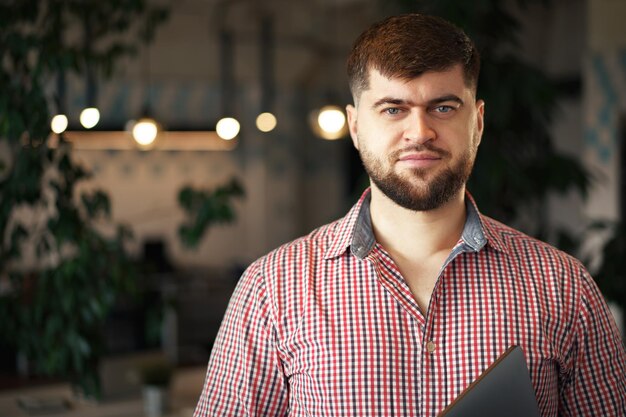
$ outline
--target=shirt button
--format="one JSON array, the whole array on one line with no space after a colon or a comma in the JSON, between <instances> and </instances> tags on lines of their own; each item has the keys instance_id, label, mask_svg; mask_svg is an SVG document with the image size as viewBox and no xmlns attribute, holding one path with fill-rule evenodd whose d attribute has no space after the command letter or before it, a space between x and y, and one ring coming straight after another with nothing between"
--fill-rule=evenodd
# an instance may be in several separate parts
<instances>
[{"instance_id":1,"label":"shirt button","mask_svg":"<svg viewBox=\"0 0 626 417\"><path fill-rule=\"evenodd\" d=\"M428 341L426 345L426 348L429 354L430 352L431 354L436 350L437 346L434 341Z\"/></svg>"}]
</instances>

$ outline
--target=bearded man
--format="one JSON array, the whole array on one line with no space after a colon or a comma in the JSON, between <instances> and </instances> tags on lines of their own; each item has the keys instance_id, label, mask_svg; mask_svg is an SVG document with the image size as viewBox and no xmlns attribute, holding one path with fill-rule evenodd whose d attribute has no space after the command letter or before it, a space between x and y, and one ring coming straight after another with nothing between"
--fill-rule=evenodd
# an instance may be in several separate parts
<instances>
[{"instance_id":1,"label":"bearded man","mask_svg":"<svg viewBox=\"0 0 626 417\"><path fill-rule=\"evenodd\" d=\"M619 332L595 283L578 260L481 214L466 187L483 133L486 103L476 98L480 57L472 41L458 28L440 18L413 14L391 17L370 27L357 39L346 65L354 104L347 106L350 134L372 184L345 217L281 247L253 263L243 275L233 295L209 361L207 378L194 416L436 416L510 346L522 346L542 416L624 416L626 408L626 354Z\"/></svg>"}]
</instances>

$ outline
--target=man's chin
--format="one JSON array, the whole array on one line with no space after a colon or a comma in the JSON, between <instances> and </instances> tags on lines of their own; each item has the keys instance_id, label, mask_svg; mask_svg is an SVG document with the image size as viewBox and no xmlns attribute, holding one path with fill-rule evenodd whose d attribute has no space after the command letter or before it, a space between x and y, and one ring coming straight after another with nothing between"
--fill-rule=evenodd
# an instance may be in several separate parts
<instances>
[{"instance_id":1,"label":"man's chin","mask_svg":"<svg viewBox=\"0 0 626 417\"><path fill-rule=\"evenodd\" d=\"M433 180L430 176L418 176L414 175L412 176L401 176L395 177L398 179L397 183L402 184L402 187L409 192L414 192L415 189L418 193L423 194L431 187Z\"/></svg>"},{"instance_id":2,"label":"man's chin","mask_svg":"<svg viewBox=\"0 0 626 417\"><path fill-rule=\"evenodd\" d=\"M442 169L430 168L405 168L403 169L399 169L394 171L395 177L403 181L416 184L423 184L431 181L442 173Z\"/></svg>"}]
</instances>

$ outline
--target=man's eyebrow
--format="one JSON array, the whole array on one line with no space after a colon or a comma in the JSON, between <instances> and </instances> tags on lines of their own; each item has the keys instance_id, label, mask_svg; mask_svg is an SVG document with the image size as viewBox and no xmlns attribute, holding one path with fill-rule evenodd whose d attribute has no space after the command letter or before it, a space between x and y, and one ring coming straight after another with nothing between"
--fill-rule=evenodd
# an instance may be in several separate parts
<instances>
[{"instance_id":1,"label":"man's eyebrow","mask_svg":"<svg viewBox=\"0 0 626 417\"><path fill-rule=\"evenodd\" d=\"M381 106L386 105L412 105L415 103L409 100L408 100L391 97L384 97L374 102L371 109L375 109ZM428 101L427 104L429 107L437 105L446 102L455 102L462 106L464 104L463 100L459 97L453 94L449 94L443 96L434 98Z\"/></svg>"},{"instance_id":2,"label":"man's eyebrow","mask_svg":"<svg viewBox=\"0 0 626 417\"><path fill-rule=\"evenodd\" d=\"M411 104L413 103L407 100L390 97L384 97L374 102L371 109L375 109L381 106L386 105L404 105Z\"/></svg>"},{"instance_id":3,"label":"man's eyebrow","mask_svg":"<svg viewBox=\"0 0 626 417\"><path fill-rule=\"evenodd\" d=\"M448 94L450 95L446 95L432 99L428 101L428 105L431 106L437 105L445 102L449 102L450 101L455 102L462 106L464 104L463 100L459 97L453 94Z\"/></svg>"}]
</instances>

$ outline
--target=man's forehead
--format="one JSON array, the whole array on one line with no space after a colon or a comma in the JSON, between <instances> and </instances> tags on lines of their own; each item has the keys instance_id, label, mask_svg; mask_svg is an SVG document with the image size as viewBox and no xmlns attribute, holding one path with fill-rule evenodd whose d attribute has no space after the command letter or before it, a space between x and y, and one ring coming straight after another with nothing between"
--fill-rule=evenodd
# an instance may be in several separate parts
<instances>
[{"instance_id":1,"label":"man's forehead","mask_svg":"<svg viewBox=\"0 0 626 417\"><path fill-rule=\"evenodd\" d=\"M441 71L428 71L412 77L400 76L388 76L373 68L368 71L368 80L367 87L363 89L362 94L372 97L381 94L395 94L402 95L411 94L414 90L423 93L453 93L459 95L470 90L466 84L462 70L460 65Z\"/></svg>"}]
</instances>

